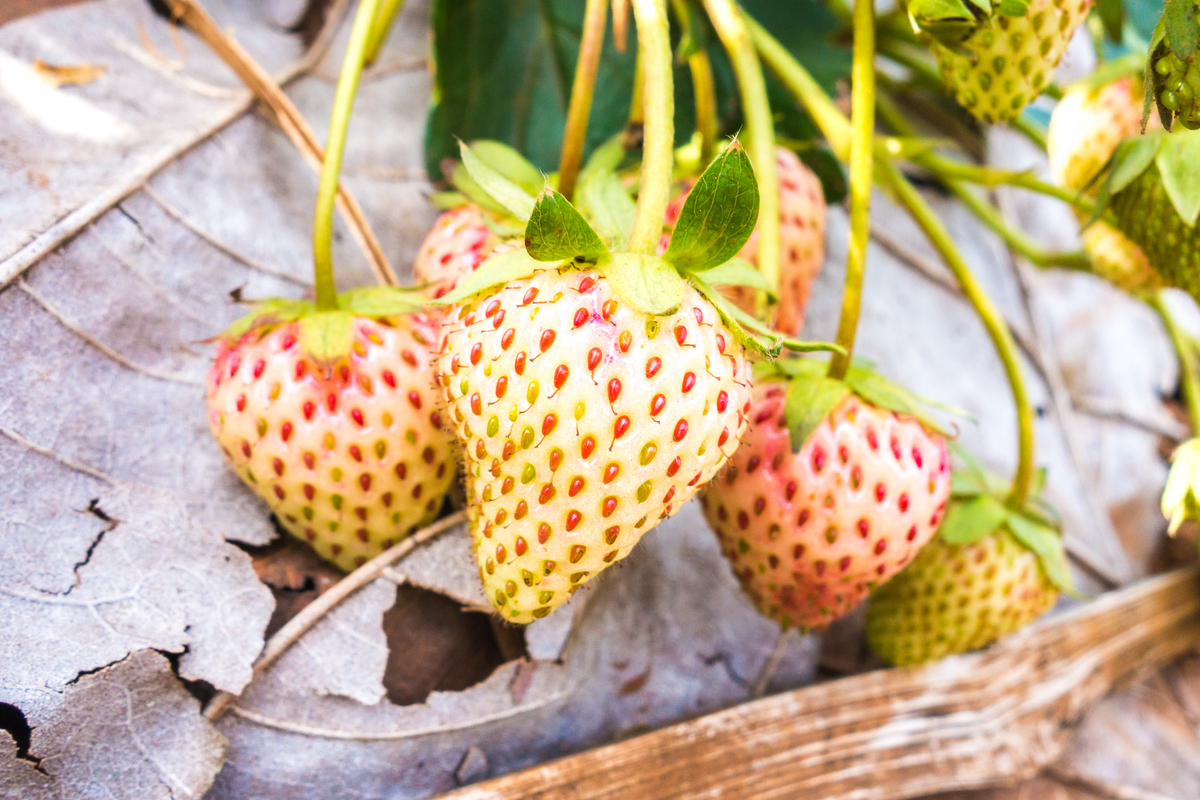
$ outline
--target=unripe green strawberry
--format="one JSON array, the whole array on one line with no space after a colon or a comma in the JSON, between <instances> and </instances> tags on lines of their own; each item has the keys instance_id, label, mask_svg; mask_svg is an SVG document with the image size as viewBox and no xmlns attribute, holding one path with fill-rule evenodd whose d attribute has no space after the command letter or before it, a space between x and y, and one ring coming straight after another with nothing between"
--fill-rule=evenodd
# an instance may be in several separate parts
<instances>
[{"instance_id":1,"label":"unripe green strawberry","mask_svg":"<svg viewBox=\"0 0 1200 800\"><path fill-rule=\"evenodd\" d=\"M824 262L827 211L822 184L816 174L788 148L776 148L777 167L779 179L782 258L780 269L779 301L775 309L774 328L790 335L798 334L803 324L811 287ZM754 313L755 293L749 289L741 287L727 290L725 295L749 313ZM758 234L756 229L738 255L757 266ZM686 190L667 207L666 220L668 226L675 225L688 194ZM660 250L665 250L669 237L664 235Z\"/></svg>"},{"instance_id":2,"label":"unripe green strawberry","mask_svg":"<svg viewBox=\"0 0 1200 800\"><path fill-rule=\"evenodd\" d=\"M1090 259L1092 273L1129 293L1160 288L1163 284L1162 279L1152 266L1144 251L1120 231L1103 221L1099 220L1090 225L1081 232L1081 240Z\"/></svg>"},{"instance_id":3,"label":"unripe green strawberry","mask_svg":"<svg viewBox=\"0 0 1200 800\"><path fill-rule=\"evenodd\" d=\"M566 601L577 588L629 553L642 535L676 511L711 478L738 446L749 400L750 368L742 349L709 303L689 286L676 313L650 317L623 302L600 271L550 268L485 293L451 311L445 318L437 370L447 406L447 421L454 429L463 455L474 550L486 592L503 618L522 624L544 616Z\"/></svg>"},{"instance_id":4,"label":"unripe green strawberry","mask_svg":"<svg viewBox=\"0 0 1200 800\"><path fill-rule=\"evenodd\" d=\"M1200 230L1186 222L1179 214L1164 188L1158 166L1152 163L1127 186L1112 197L1111 208L1119 228L1131 241L1142 249L1162 283L1188 291L1194 298L1200 298L1200 270L1196 269L1200 261Z\"/></svg>"},{"instance_id":5,"label":"unripe green strawberry","mask_svg":"<svg viewBox=\"0 0 1200 800\"><path fill-rule=\"evenodd\" d=\"M944 437L926 431L917 420L871 406L856 395L847 396L828 414L796 453L792 449L784 412L786 383L770 382L756 387L750 413L751 427L725 473L714 480L702 497L705 514L743 587L760 611L785 627L820 628L850 611L879 585L885 583L904 567L935 533L950 493L950 473Z\"/></svg>"},{"instance_id":6,"label":"unripe green strawberry","mask_svg":"<svg viewBox=\"0 0 1200 800\"><path fill-rule=\"evenodd\" d=\"M414 281L419 284L429 284L432 297L438 298L450 291L461 279L475 270L486 259L501 240L488 225L479 206L470 203L445 211L440 215L422 243L413 266Z\"/></svg>"},{"instance_id":7,"label":"unripe green strawberry","mask_svg":"<svg viewBox=\"0 0 1200 800\"><path fill-rule=\"evenodd\" d=\"M1161 51L1152 57L1152 62L1156 85L1158 89L1157 100L1161 106L1173 115L1173 120L1192 130L1200 129L1200 79L1200 65L1193 60L1185 61L1164 47Z\"/></svg>"},{"instance_id":8,"label":"unripe green strawberry","mask_svg":"<svg viewBox=\"0 0 1200 800\"><path fill-rule=\"evenodd\" d=\"M929 543L909 566L873 596L867 608L866 633L871 649L884 660L895 665L918 664L981 648L1033 621L1055 604L1060 592L1044 573L1036 556L1002 528L970 544L949 544L939 538Z\"/></svg>"},{"instance_id":9,"label":"unripe green strawberry","mask_svg":"<svg viewBox=\"0 0 1200 800\"><path fill-rule=\"evenodd\" d=\"M431 371L436 329L420 314L380 318L354 317L351 352L331 365L320 364L302 349L299 322L253 328L233 341L221 340L207 383L207 406L212 433L237 474L266 502L287 531L312 545L319 555L347 571L356 567L435 518L454 475L449 435L441 429Z\"/></svg>"},{"instance_id":10,"label":"unripe green strawberry","mask_svg":"<svg viewBox=\"0 0 1200 800\"><path fill-rule=\"evenodd\" d=\"M1023 16L1010 16L998 11L959 44L951 47L932 39L931 46L939 60L943 76L958 102L976 117L987 122L1013 120L1039 95L1050 81L1076 27L1087 16L1092 0L1031 0Z\"/></svg>"}]
</instances>

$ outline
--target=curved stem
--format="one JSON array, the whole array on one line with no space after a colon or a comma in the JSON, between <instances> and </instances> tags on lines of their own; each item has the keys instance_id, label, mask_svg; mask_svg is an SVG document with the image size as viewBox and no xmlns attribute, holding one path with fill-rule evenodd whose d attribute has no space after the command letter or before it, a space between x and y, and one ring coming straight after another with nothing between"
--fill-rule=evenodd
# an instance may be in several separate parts
<instances>
[{"instance_id":1,"label":"curved stem","mask_svg":"<svg viewBox=\"0 0 1200 800\"><path fill-rule=\"evenodd\" d=\"M713 158L718 128L715 86L711 63L706 50L698 46L693 25L692 12L687 0L671 0L671 6L678 23L683 30L682 39L691 41L695 45L695 50L687 59L693 85L695 121L696 130L700 135L700 167L705 168Z\"/></svg>"},{"instance_id":2,"label":"curved stem","mask_svg":"<svg viewBox=\"0 0 1200 800\"><path fill-rule=\"evenodd\" d=\"M1022 509L1029 495L1034 474L1034 426L1035 414L1026 389L1016 344L1002 316L976 279L960 253L949 231L925 200L892 163L880 162L879 170L901 203L922 229L958 281L965 295L981 319L1001 360L1012 391L1018 421L1018 462L1007 503L1013 509Z\"/></svg>"},{"instance_id":3,"label":"curved stem","mask_svg":"<svg viewBox=\"0 0 1200 800\"><path fill-rule=\"evenodd\" d=\"M382 0L377 13L374 18L364 54L363 61L364 65L370 65L375 61L388 36L395 18L404 6L404 0Z\"/></svg>"},{"instance_id":4,"label":"curved stem","mask_svg":"<svg viewBox=\"0 0 1200 800\"><path fill-rule=\"evenodd\" d=\"M577 62L564 133L559 165L559 191L569 202L572 198L582 158L598 67L602 50L607 18L609 0L587 0Z\"/></svg>"},{"instance_id":5,"label":"curved stem","mask_svg":"<svg viewBox=\"0 0 1200 800\"><path fill-rule=\"evenodd\" d=\"M1091 259L1084 250L1065 252L1049 251L1041 247L1022 231L1011 227L997 208L957 181L943 181L946 185L976 217L996 233L1011 248L1034 265L1043 268L1056 267L1090 272L1092 266Z\"/></svg>"},{"instance_id":6,"label":"curved stem","mask_svg":"<svg viewBox=\"0 0 1200 800\"><path fill-rule=\"evenodd\" d=\"M1150 303L1160 316L1178 357L1180 374L1180 385L1189 417L1193 437L1200 434L1200 371L1197 366L1194 348L1173 317L1161 290L1153 293L1149 299Z\"/></svg>"},{"instance_id":7,"label":"curved stem","mask_svg":"<svg viewBox=\"0 0 1200 800\"><path fill-rule=\"evenodd\" d=\"M1055 198L1071 205L1081 213L1089 217L1096 212L1095 200L1075 190L1041 181L1030 172L1012 172L1000 171L962 162L929 151L911 156L913 162L937 174L940 178L959 179L986 186L1009 185Z\"/></svg>"},{"instance_id":8,"label":"curved stem","mask_svg":"<svg viewBox=\"0 0 1200 800\"><path fill-rule=\"evenodd\" d=\"M674 156L674 107L672 61L668 25L665 9L659 0L631 0L637 30L642 79L644 118L643 158L636 214L628 248L633 253L654 254L662 234L665 213L669 200L670 185Z\"/></svg>"},{"instance_id":9,"label":"curved stem","mask_svg":"<svg viewBox=\"0 0 1200 800\"><path fill-rule=\"evenodd\" d=\"M363 60L371 30L376 18L380 0L361 0L353 25L335 95L329 133L319 182L313 226L314 270L317 309L322 310L335 310L338 306L332 259L332 241L333 215L348 124L363 66Z\"/></svg>"},{"instance_id":10,"label":"curved stem","mask_svg":"<svg viewBox=\"0 0 1200 800\"><path fill-rule=\"evenodd\" d=\"M1021 133L1042 150L1045 151L1047 147L1047 135L1044 129L1031 122L1022 114L1008 123L1013 129Z\"/></svg>"},{"instance_id":11,"label":"curved stem","mask_svg":"<svg viewBox=\"0 0 1200 800\"><path fill-rule=\"evenodd\" d=\"M775 135L765 80L754 43L741 12L734 0L703 0L706 10L729 56L737 82L747 130L747 150L757 178L760 206L757 227L758 237L757 268L776 291L779 287L782 244L779 213L779 184L775 148Z\"/></svg>"},{"instance_id":12,"label":"curved stem","mask_svg":"<svg viewBox=\"0 0 1200 800\"><path fill-rule=\"evenodd\" d=\"M875 33L874 0L855 0L853 12L853 37L851 137L849 158L850 176L849 191L850 213L850 232L844 293L836 341L847 352L831 357L829 377L839 379L844 378L850 365L861 307L861 298L869 239L870 217L870 196L873 180L874 160L875 88Z\"/></svg>"}]
</instances>

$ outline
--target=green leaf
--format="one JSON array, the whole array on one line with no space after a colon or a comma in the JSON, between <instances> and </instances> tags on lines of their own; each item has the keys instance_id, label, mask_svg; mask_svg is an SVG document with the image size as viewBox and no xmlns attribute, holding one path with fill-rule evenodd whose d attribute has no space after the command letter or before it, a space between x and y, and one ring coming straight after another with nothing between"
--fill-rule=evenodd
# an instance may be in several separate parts
<instances>
[{"instance_id":1,"label":"green leaf","mask_svg":"<svg viewBox=\"0 0 1200 800\"><path fill-rule=\"evenodd\" d=\"M614 172L607 170L585 171L581 172L575 195L575 200L579 210L594 224L601 237L611 249L619 249L626 241L633 226L636 210L636 206L628 191Z\"/></svg>"},{"instance_id":2,"label":"green leaf","mask_svg":"<svg viewBox=\"0 0 1200 800\"><path fill-rule=\"evenodd\" d=\"M1126 139L1119 143L1110 159L1097 195L1096 212L1086 224L1090 225L1099 218L1112 196L1123 190L1147 169L1153 162L1162 143L1163 136L1151 134L1130 139Z\"/></svg>"},{"instance_id":3,"label":"green leaf","mask_svg":"<svg viewBox=\"0 0 1200 800\"><path fill-rule=\"evenodd\" d=\"M951 497L958 498L968 498L983 494L988 491L986 480L976 472L969 470L953 470L951 477Z\"/></svg>"},{"instance_id":4,"label":"green leaf","mask_svg":"<svg viewBox=\"0 0 1200 800\"><path fill-rule=\"evenodd\" d=\"M1096 7L1096 12L1102 23L1106 36L1111 42L1118 43L1122 41L1122 31L1124 19L1124 12L1121 0L1097 0Z\"/></svg>"},{"instance_id":5,"label":"green leaf","mask_svg":"<svg viewBox=\"0 0 1200 800\"><path fill-rule=\"evenodd\" d=\"M999 7L999 13L1004 16L1009 17L1021 17L1025 16L1029 8L1028 3L1023 0L1001 0Z\"/></svg>"},{"instance_id":6,"label":"green leaf","mask_svg":"<svg viewBox=\"0 0 1200 800\"><path fill-rule=\"evenodd\" d=\"M749 157L735 142L716 158L703 173L688 195L677 222L664 258L683 272L699 272L725 263L739 251L751 235L757 222L759 206L758 188Z\"/></svg>"},{"instance_id":7,"label":"green leaf","mask_svg":"<svg viewBox=\"0 0 1200 800\"><path fill-rule=\"evenodd\" d=\"M460 142L460 152L463 166L476 184L489 196L511 213L523 221L528 220L532 212L535 201L534 196L485 163L475 154L470 146Z\"/></svg>"},{"instance_id":8,"label":"green leaf","mask_svg":"<svg viewBox=\"0 0 1200 800\"><path fill-rule=\"evenodd\" d=\"M461 281L453 290L433 303L441 305L454 304L493 287L530 276L544 265L531 257L524 248L518 248L488 258L473 272Z\"/></svg>"},{"instance_id":9,"label":"green leaf","mask_svg":"<svg viewBox=\"0 0 1200 800\"><path fill-rule=\"evenodd\" d=\"M594 263L608 255L608 251L603 242L579 212L557 191L547 188L538 196L525 230L525 245L529 255L538 261L551 262L571 260Z\"/></svg>"},{"instance_id":10,"label":"green leaf","mask_svg":"<svg viewBox=\"0 0 1200 800\"><path fill-rule=\"evenodd\" d=\"M504 142L487 139L483 139L470 142L470 149L483 163L530 193L536 195L546 183L546 176L519 152Z\"/></svg>"},{"instance_id":11,"label":"green leaf","mask_svg":"<svg viewBox=\"0 0 1200 800\"><path fill-rule=\"evenodd\" d=\"M349 354L353 341L353 330L354 315L347 311L340 310L318 312L301 317L299 324L299 343L303 350L320 364L327 366Z\"/></svg>"},{"instance_id":12,"label":"green leaf","mask_svg":"<svg viewBox=\"0 0 1200 800\"><path fill-rule=\"evenodd\" d=\"M706 271L704 275L704 281L714 286L746 287L766 292L773 301L777 299L769 282L751 263L741 257L734 257L725 263Z\"/></svg>"},{"instance_id":13,"label":"green leaf","mask_svg":"<svg viewBox=\"0 0 1200 800\"><path fill-rule=\"evenodd\" d=\"M836 406L850 394L850 389L844 382L829 378L823 374L817 375L801 375L792 378L789 385L785 405L785 415L788 425L791 445L793 452L801 449L812 433Z\"/></svg>"},{"instance_id":14,"label":"green leaf","mask_svg":"<svg viewBox=\"0 0 1200 800\"><path fill-rule=\"evenodd\" d=\"M907 390L890 381L873 371L853 365L846 375L846 382L858 396L875 406L914 417L926 428L949 436L949 431L935 418L926 411L921 400Z\"/></svg>"},{"instance_id":15,"label":"green leaf","mask_svg":"<svg viewBox=\"0 0 1200 800\"><path fill-rule=\"evenodd\" d=\"M401 287L374 286L353 289L338 295L339 309L358 316L375 317L382 317L407 314L420 310L428 301L427 297L413 289Z\"/></svg>"},{"instance_id":16,"label":"green leaf","mask_svg":"<svg viewBox=\"0 0 1200 800\"><path fill-rule=\"evenodd\" d=\"M1043 523L1037 522L1019 513L1010 511L1005 521L1007 528L1017 540L1036 555L1048 579L1060 590L1069 594L1075 593L1061 537L1058 532Z\"/></svg>"},{"instance_id":17,"label":"green leaf","mask_svg":"<svg viewBox=\"0 0 1200 800\"><path fill-rule=\"evenodd\" d=\"M739 342L754 352L770 360L774 360L780 355L782 348L782 337L731 303L718 291L696 273L690 273L686 279L717 310L722 320L731 330Z\"/></svg>"},{"instance_id":18,"label":"green leaf","mask_svg":"<svg viewBox=\"0 0 1200 800\"><path fill-rule=\"evenodd\" d=\"M979 24L975 12L962 0L912 0L908 4L909 19L914 28L931 36L943 43L948 45L961 42L969 36Z\"/></svg>"},{"instance_id":19,"label":"green leaf","mask_svg":"<svg viewBox=\"0 0 1200 800\"><path fill-rule=\"evenodd\" d=\"M1162 20L1165 27L1165 39L1170 50L1182 60L1190 61L1196 51L1197 41L1197 27L1195 6L1193 0L1165 0Z\"/></svg>"},{"instance_id":20,"label":"green leaf","mask_svg":"<svg viewBox=\"0 0 1200 800\"><path fill-rule=\"evenodd\" d=\"M659 257L632 253L615 253L603 266L602 271L612 284L615 291L627 302L642 313L653 315L662 315L674 312L682 301L686 287L685 281L672 266Z\"/></svg>"},{"instance_id":21,"label":"green leaf","mask_svg":"<svg viewBox=\"0 0 1200 800\"><path fill-rule=\"evenodd\" d=\"M1163 187L1179 215L1190 226L1194 225L1200 212L1200 131L1180 131L1165 137L1155 159Z\"/></svg>"},{"instance_id":22,"label":"green leaf","mask_svg":"<svg viewBox=\"0 0 1200 800\"><path fill-rule=\"evenodd\" d=\"M217 337L229 341L235 341L251 330L259 327L272 326L292 321L315 310L315 305L306 301L276 298L255 303L252 311L237 320Z\"/></svg>"},{"instance_id":23,"label":"green leaf","mask_svg":"<svg viewBox=\"0 0 1200 800\"><path fill-rule=\"evenodd\" d=\"M1004 523L1009 512L1000 501L991 496L983 494L961 502L956 501L950 503L944 519L939 527L939 533L948 544L967 544L980 540L995 531Z\"/></svg>"}]
</instances>

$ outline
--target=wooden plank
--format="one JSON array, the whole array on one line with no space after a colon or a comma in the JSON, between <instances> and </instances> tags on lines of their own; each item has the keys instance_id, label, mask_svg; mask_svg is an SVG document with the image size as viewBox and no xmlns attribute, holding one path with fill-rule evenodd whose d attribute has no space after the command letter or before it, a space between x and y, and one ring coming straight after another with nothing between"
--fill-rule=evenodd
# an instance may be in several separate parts
<instances>
[{"instance_id":1,"label":"wooden plank","mask_svg":"<svg viewBox=\"0 0 1200 800\"><path fill-rule=\"evenodd\" d=\"M809 687L752 702L446 794L456 800L490 800L494 798L544 798L558 800L629 797L678 798L704 796L771 798L819 797L825 800L899 800L937 792L990 786L1029 778L1058 756L1086 709L1115 687L1146 676L1200 641L1200 567L1192 566L1136 584L1025 629L985 651L917 668L884 670Z\"/></svg>"}]
</instances>

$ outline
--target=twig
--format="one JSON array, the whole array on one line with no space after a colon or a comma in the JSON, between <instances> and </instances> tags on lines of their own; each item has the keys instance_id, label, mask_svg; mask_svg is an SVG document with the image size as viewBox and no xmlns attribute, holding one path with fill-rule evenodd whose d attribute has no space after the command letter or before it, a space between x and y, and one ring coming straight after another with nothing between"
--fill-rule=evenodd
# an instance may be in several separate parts
<instances>
[{"instance_id":1,"label":"twig","mask_svg":"<svg viewBox=\"0 0 1200 800\"><path fill-rule=\"evenodd\" d=\"M46 447L37 444L27 439L16 431L0 426L0 435L29 450L51 459L68 468L109 484L115 486L119 485L118 481L93 467L67 458Z\"/></svg>"},{"instance_id":2,"label":"twig","mask_svg":"<svg viewBox=\"0 0 1200 800\"><path fill-rule=\"evenodd\" d=\"M1080 398L1072 398L1072 402L1077 411L1092 417L1129 425L1162 437L1174 444L1179 444L1188 438L1190 434L1188 426L1169 417L1161 420L1156 420L1133 415L1114 401L1104 398L1087 396Z\"/></svg>"},{"instance_id":3,"label":"twig","mask_svg":"<svg viewBox=\"0 0 1200 800\"><path fill-rule=\"evenodd\" d=\"M1072 788L1081 789L1090 793L1112 800L1176 800L1154 792L1132 787L1113 784L1089 778L1055 765L1051 765L1045 769L1046 775L1058 782Z\"/></svg>"},{"instance_id":4,"label":"twig","mask_svg":"<svg viewBox=\"0 0 1200 800\"><path fill-rule=\"evenodd\" d=\"M461 511L450 515L415 533L352 572L316 599L290 620L270 639L254 665L250 682L259 676L307 631L330 611L360 589L382 575L387 568L403 558L419 545L432 539L466 520L466 511ZM222 691L213 697L204 710L204 716L211 721L219 720L236 699L236 695Z\"/></svg>"},{"instance_id":5,"label":"twig","mask_svg":"<svg viewBox=\"0 0 1200 800\"><path fill-rule=\"evenodd\" d=\"M786 651L794 629L788 628L782 630L777 638L772 650L764 664L751 689L750 698L759 698L763 696L781 661Z\"/></svg>"},{"instance_id":6,"label":"twig","mask_svg":"<svg viewBox=\"0 0 1200 800\"><path fill-rule=\"evenodd\" d=\"M174 17L191 29L245 82L255 96L271 109L281 129L315 172L319 173L325 155L308 123L280 88L258 63L232 38L223 32L197 0L166 0ZM378 281L386 285L398 285L398 280L366 218L361 206L345 186L339 186L336 203L352 234L364 252Z\"/></svg>"}]
</instances>

